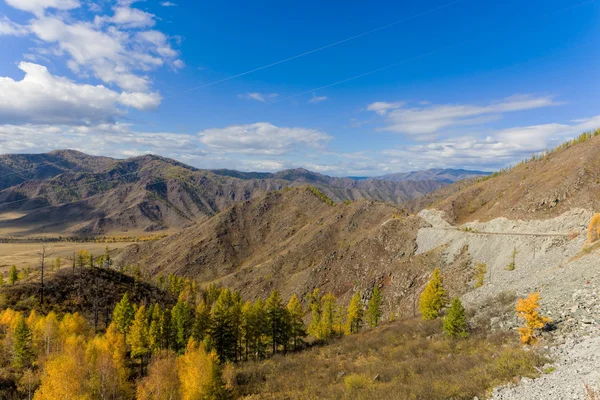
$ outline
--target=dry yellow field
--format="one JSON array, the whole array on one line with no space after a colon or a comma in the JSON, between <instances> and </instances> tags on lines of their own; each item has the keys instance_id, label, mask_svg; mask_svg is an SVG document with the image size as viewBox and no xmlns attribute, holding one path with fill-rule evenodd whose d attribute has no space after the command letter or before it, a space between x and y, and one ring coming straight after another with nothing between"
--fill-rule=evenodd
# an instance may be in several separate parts
<instances>
[{"instance_id":1,"label":"dry yellow field","mask_svg":"<svg viewBox=\"0 0 600 400\"><path fill-rule=\"evenodd\" d=\"M28 266L34 269L39 266L40 260L40 252L42 247L42 243L0 243L0 272L7 271L12 265L16 265L20 269ZM46 243L46 253L49 262L53 262L57 257L61 257L63 267L71 264L70 258L77 250L86 250L95 255L100 255L104 253L106 246L108 246L109 250L119 249L131 244L130 242L114 243L81 243L60 242L56 243Z\"/></svg>"}]
</instances>

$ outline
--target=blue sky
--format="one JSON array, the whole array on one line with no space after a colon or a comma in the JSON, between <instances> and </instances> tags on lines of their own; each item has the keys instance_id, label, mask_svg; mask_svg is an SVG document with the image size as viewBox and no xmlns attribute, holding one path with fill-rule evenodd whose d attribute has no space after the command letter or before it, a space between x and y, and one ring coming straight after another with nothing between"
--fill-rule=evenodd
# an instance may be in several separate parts
<instances>
[{"instance_id":1,"label":"blue sky","mask_svg":"<svg viewBox=\"0 0 600 400\"><path fill-rule=\"evenodd\" d=\"M503 167L600 125L600 114L595 97L600 90L600 1L555 0L501 1L447 0L356 2L330 2L232 1L228 2L99 0L0 0L0 153L43 152L60 148L74 148L88 153L124 157L153 152L203 168L226 168L267 171L303 167L330 175L373 175L436 167L456 167L491 170Z\"/></svg>"}]
</instances>

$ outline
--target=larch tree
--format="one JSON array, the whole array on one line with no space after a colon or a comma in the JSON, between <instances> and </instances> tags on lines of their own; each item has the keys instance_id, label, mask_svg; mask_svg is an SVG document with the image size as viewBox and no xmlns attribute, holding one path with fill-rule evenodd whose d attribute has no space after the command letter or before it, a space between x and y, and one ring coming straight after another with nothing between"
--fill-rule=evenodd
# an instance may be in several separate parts
<instances>
[{"instance_id":1,"label":"larch tree","mask_svg":"<svg viewBox=\"0 0 600 400\"><path fill-rule=\"evenodd\" d=\"M138 358L140 362L140 370L143 375L144 368L144 360L150 351L149 344L149 328L146 308L143 304L137 310L133 321L129 329L127 337L127 341L131 349L131 358Z\"/></svg>"},{"instance_id":2,"label":"larch tree","mask_svg":"<svg viewBox=\"0 0 600 400\"><path fill-rule=\"evenodd\" d=\"M231 393L226 389L218 359L215 352L207 353L202 346L198 346L193 340L188 343L185 353L177 359L177 366L180 383L180 394L182 400L201 400L205 399L224 400L232 398Z\"/></svg>"},{"instance_id":3,"label":"larch tree","mask_svg":"<svg viewBox=\"0 0 600 400\"><path fill-rule=\"evenodd\" d=\"M521 342L525 344L534 344L537 342L538 332L546 323L552 320L539 314L539 302L540 296L539 292L529 294L526 298L518 299L516 306L516 310L518 317L524 321L524 326L519 328L520 338Z\"/></svg>"},{"instance_id":4,"label":"larch tree","mask_svg":"<svg viewBox=\"0 0 600 400\"><path fill-rule=\"evenodd\" d=\"M193 326L192 329L192 336L196 342L200 343L204 340L205 336L209 330L211 322L210 315L210 309L206 303L202 300L196 307Z\"/></svg>"},{"instance_id":5,"label":"larch tree","mask_svg":"<svg viewBox=\"0 0 600 400\"><path fill-rule=\"evenodd\" d=\"M272 353L275 354L279 346L283 346L284 350L287 350L287 345L289 341L288 317L287 310L283 305L282 300L278 292L274 289L265 304L268 328L272 349Z\"/></svg>"},{"instance_id":6,"label":"larch tree","mask_svg":"<svg viewBox=\"0 0 600 400\"><path fill-rule=\"evenodd\" d=\"M443 279L439 269L436 268L433 272L432 276L426 287L421 295L419 305L419 309L422 315L422 320L431 320L437 318L442 310L447 305L447 296L446 291L443 286Z\"/></svg>"},{"instance_id":7,"label":"larch tree","mask_svg":"<svg viewBox=\"0 0 600 400\"><path fill-rule=\"evenodd\" d=\"M308 327L308 333L318 339L320 335L319 332L321 323L322 315L322 306L321 302L322 296L320 293L318 288L315 288L313 292L308 295L309 308L311 313L311 321Z\"/></svg>"},{"instance_id":8,"label":"larch tree","mask_svg":"<svg viewBox=\"0 0 600 400\"><path fill-rule=\"evenodd\" d=\"M137 400L176 400L181 398L179 389L180 383L175 355L172 353L167 353L153 359L148 368L148 375L140 381L137 387Z\"/></svg>"},{"instance_id":9,"label":"larch tree","mask_svg":"<svg viewBox=\"0 0 600 400\"><path fill-rule=\"evenodd\" d=\"M361 296L358 290L353 296L348 307L347 316L346 327L346 331L351 334L359 331L363 320L364 312L363 304L361 300Z\"/></svg>"},{"instance_id":10,"label":"larch tree","mask_svg":"<svg viewBox=\"0 0 600 400\"><path fill-rule=\"evenodd\" d=\"M335 328L336 320L338 309L335 296L331 293L326 293L321 299L321 307L322 311L321 318L319 326L317 339L326 340L330 339L334 336L336 332Z\"/></svg>"},{"instance_id":11,"label":"larch tree","mask_svg":"<svg viewBox=\"0 0 600 400\"><path fill-rule=\"evenodd\" d=\"M467 328L468 328L465 312L465 310L460 299L457 297L452 300L451 305L445 318L443 324L443 329L447 336L452 337L463 338L468 336Z\"/></svg>"},{"instance_id":12,"label":"larch tree","mask_svg":"<svg viewBox=\"0 0 600 400\"><path fill-rule=\"evenodd\" d=\"M373 290L371 297L368 302L367 306L366 315L367 322L371 328L377 327L381 319L382 315L381 307L382 299L382 295L378 285L376 284Z\"/></svg>"},{"instance_id":13,"label":"larch tree","mask_svg":"<svg viewBox=\"0 0 600 400\"><path fill-rule=\"evenodd\" d=\"M116 324L119 331L126 336L127 332L133 321L134 317L134 311L133 306L130 301L127 293L125 293L119 303L115 307L113 314L113 320Z\"/></svg>"},{"instance_id":14,"label":"larch tree","mask_svg":"<svg viewBox=\"0 0 600 400\"><path fill-rule=\"evenodd\" d=\"M174 307L172 308L171 313L172 324L175 337L175 343L174 350L179 353L183 352L191 335L194 319L194 315L193 310L189 304L180 298Z\"/></svg>"},{"instance_id":15,"label":"larch tree","mask_svg":"<svg viewBox=\"0 0 600 400\"><path fill-rule=\"evenodd\" d=\"M10 268L8 280L9 279L9 284L14 285L19 279L19 273L17 267L14 265Z\"/></svg>"},{"instance_id":16,"label":"larch tree","mask_svg":"<svg viewBox=\"0 0 600 400\"><path fill-rule=\"evenodd\" d=\"M19 369L28 368L31 364L34 356L33 351L32 333L23 315L19 314L17 317L13 333L12 360L13 366Z\"/></svg>"},{"instance_id":17,"label":"larch tree","mask_svg":"<svg viewBox=\"0 0 600 400\"><path fill-rule=\"evenodd\" d=\"M304 309L295 293L290 299L287 306L287 310L289 318L290 338L292 342L294 350L296 350L302 339L307 335L305 326L303 321L304 313Z\"/></svg>"}]
</instances>

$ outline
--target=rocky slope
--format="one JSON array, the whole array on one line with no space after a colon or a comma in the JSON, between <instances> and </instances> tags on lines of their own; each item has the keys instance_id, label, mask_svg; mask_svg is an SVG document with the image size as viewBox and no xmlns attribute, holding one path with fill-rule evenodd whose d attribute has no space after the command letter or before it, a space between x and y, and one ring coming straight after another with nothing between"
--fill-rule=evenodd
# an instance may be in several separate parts
<instances>
[{"instance_id":1,"label":"rocky slope","mask_svg":"<svg viewBox=\"0 0 600 400\"><path fill-rule=\"evenodd\" d=\"M402 211L396 206L370 201L361 201L331 207L306 189L297 188L268 194L263 197L239 204L195 226L157 242L137 244L126 248L116 262L123 264L136 264L151 275L172 273L192 277L204 283L215 282L240 290L246 298L263 297L276 287L285 298L294 293L302 296L316 288L334 293L344 305L358 289L368 298L375 285L380 286L386 300L385 313L412 314L416 294L420 293L432 270L438 266L445 271L450 292L456 294L466 292L472 273L468 256L458 257L450 263L443 262L440 248L416 256L416 234L422 222L419 217L391 218Z\"/></svg>"},{"instance_id":2,"label":"rocky slope","mask_svg":"<svg viewBox=\"0 0 600 400\"><path fill-rule=\"evenodd\" d=\"M460 190L440 201L436 208L445 211L450 219L459 223L477 220L486 221L503 216L522 219L543 219L557 216L574 208L581 208L591 210L600 209L600 136L596 135L588 139L575 142L571 145L564 145L547 155L519 165L505 173L471 184L466 190Z\"/></svg>"}]
</instances>

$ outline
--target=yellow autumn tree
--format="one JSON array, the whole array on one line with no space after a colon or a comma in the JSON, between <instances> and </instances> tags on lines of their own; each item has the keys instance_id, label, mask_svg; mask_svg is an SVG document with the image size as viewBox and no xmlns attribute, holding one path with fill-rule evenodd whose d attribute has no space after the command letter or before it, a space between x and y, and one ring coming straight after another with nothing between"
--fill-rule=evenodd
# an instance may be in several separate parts
<instances>
[{"instance_id":1,"label":"yellow autumn tree","mask_svg":"<svg viewBox=\"0 0 600 400\"><path fill-rule=\"evenodd\" d=\"M175 354L171 352L166 352L153 359L148 368L148 375L139 382L137 389L137 400L172 400L181 398L179 390L180 380L179 378Z\"/></svg>"},{"instance_id":2,"label":"yellow autumn tree","mask_svg":"<svg viewBox=\"0 0 600 400\"><path fill-rule=\"evenodd\" d=\"M131 398L131 394L133 389L127 380L129 374L126 366L123 336L119 334L114 328L112 333L107 333L107 335L97 336L87 343L85 354L85 361L90 367L88 387L94 398L105 399L112 399Z\"/></svg>"},{"instance_id":3,"label":"yellow autumn tree","mask_svg":"<svg viewBox=\"0 0 600 400\"><path fill-rule=\"evenodd\" d=\"M66 340L64 351L52 356L46 364L42 375L40 388L35 392L33 400L54 400L59 399L82 400L89 400L93 399L86 386L88 369L85 361L82 338L70 337Z\"/></svg>"},{"instance_id":4,"label":"yellow autumn tree","mask_svg":"<svg viewBox=\"0 0 600 400\"><path fill-rule=\"evenodd\" d=\"M595 213L591 220L589 226L588 224L587 238L589 243L593 243L597 241L600 237L600 213Z\"/></svg>"},{"instance_id":5,"label":"yellow autumn tree","mask_svg":"<svg viewBox=\"0 0 600 400\"><path fill-rule=\"evenodd\" d=\"M539 307L539 303L540 295L538 291L530 294L525 298L519 299L516 306L516 310L518 317L524 321L524 326L519 328L520 339L523 344L535 344L537 341L537 332L548 322L552 319L540 315L538 311Z\"/></svg>"},{"instance_id":6,"label":"yellow autumn tree","mask_svg":"<svg viewBox=\"0 0 600 400\"><path fill-rule=\"evenodd\" d=\"M231 397L229 392L226 388L222 376L222 371L218 362L218 355L214 352L207 353L202 345L198 345L191 339L187 346L184 354L177 359L177 367L180 384L180 394L182 400L228 399Z\"/></svg>"},{"instance_id":7,"label":"yellow autumn tree","mask_svg":"<svg viewBox=\"0 0 600 400\"><path fill-rule=\"evenodd\" d=\"M438 317L443 307L447 305L447 296L446 291L443 286L443 279L441 273L437 267L433 272L432 276L425 289L421 295L419 305L419 309L422 315L422 320L431 320Z\"/></svg>"}]
</instances>

